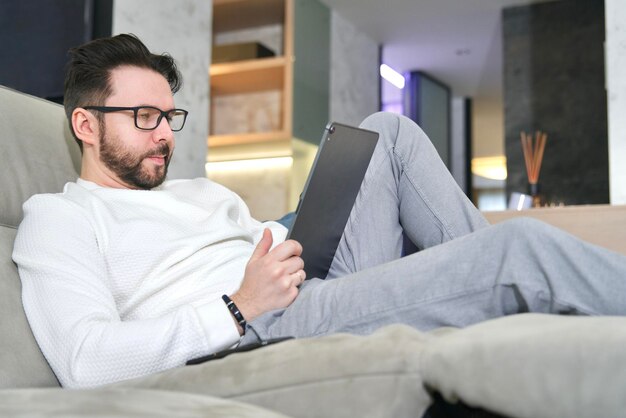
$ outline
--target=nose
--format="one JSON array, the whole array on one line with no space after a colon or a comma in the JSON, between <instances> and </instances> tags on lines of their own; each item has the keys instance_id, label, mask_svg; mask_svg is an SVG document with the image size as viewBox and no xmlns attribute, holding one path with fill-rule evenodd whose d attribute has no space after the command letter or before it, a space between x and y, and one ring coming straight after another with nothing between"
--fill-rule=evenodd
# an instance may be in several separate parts
<instances>
[{"instance_id":1,"label":"nose","mask_svg":"<svg viewBox=\"0 0 626 418\"><path fill-rule=\"evenodd\" d=\"M173 141L174 135L169 123L165 117L163 117L157 126L153 131L153 138L155 142L159 142L164 140L167 141Z\"/></svg>"}]
</instances>

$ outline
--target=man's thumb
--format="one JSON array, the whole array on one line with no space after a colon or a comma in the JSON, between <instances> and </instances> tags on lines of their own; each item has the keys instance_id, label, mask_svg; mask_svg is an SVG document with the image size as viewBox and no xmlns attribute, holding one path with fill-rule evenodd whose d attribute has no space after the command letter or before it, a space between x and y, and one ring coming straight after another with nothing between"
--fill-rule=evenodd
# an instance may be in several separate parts
<instances>
[{"instance_id":1,"label":"man's thumb","mask_svg":"<svg viewBox=\"0 0 626 418\"><path fill-rule=\"evenodd\" d=\"M269 251L273 243L273 237L271 232L267 227L263 232L263 236L257 245L250 259L258 259L266 255Z\"/></svg>"}]
</instances>

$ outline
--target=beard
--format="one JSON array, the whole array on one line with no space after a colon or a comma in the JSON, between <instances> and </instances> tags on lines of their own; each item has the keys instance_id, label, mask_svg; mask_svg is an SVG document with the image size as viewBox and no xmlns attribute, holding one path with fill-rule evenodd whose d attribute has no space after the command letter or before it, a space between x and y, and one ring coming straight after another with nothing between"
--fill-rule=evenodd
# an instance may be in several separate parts
<instances>
[{"instance_id":1,"label":"beard","mask_svg":"<svg viewBox=\"0 0 626 418\"><path fill-rule=\"evenodd\" d=\"M138 189L149 190L162 184L166 177L168 168L170 161L170 148L168 144L163 142L159 143L154 149L141 154L135 154L123 145L119 139L108 137L103 123L100 127L100 159L105 166L127 184ZM146 158L154 156L162 156L165 155L165 164L161 166L154 166L150 164L147 168L142 163Z\"/></svg>"}]
</instances>

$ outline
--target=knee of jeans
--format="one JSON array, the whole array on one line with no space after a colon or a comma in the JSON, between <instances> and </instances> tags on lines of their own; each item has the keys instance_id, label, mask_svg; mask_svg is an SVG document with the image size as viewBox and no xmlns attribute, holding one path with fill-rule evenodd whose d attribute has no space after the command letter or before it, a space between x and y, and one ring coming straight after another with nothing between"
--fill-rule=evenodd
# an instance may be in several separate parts
<instances>
[{"instance_id":1,"label":"knee of jeans","mask_svg":"<svg viewBox=\"0 0 626 418\"><path fill-rule=\"evenodd\" d=\"M381 111L372 113L368 116L362 121L361 126L365 125L369 125L373 123L378 124L386 122L389 123L390 120L396 120L400 115L389 112Z\"/></svg>"},{"instance_id":2,"label":"knee of jeans","mask_svg":"<svg viewBox=\"0 0 626 418\"><path fill-rule=\"evenodd\" d=\"M388 135L382 135L388 137L394 137L398 130L399 119L401 115L388 112L384 112L380 111L372 114L365 118L360 125L361 128L368 129L382 134L386 133Z\"/></svg>"},{"instance_id":3,"label":"knee of jeans","mask_svg":"<svg viewBox=\"0 0 626 418\"><path fill-rule=\"evenodd\" d=\"M506 221L502 223L503 230L505 228L505 233L509 234L511 239L522 239L524 238L535 239L545 233L547 226L545 223L530 217L518 217Z\"/></svg>"},{"instance_id":4,"label":"knee of jeans","mask_svg":"<svg viewBox=\"0 0 626 418\"><path fill-rule=\"evenodd\" d=\"M365 129L369 129L377 132L381 134L381 142L385 142L385 149L396 149L407 150L417 145L419 147L426 144L434 150L431 140L416 122L405 116L388 112L378 112L369 116L362 122L360 126Z\"/></svg>"}]
</instances>

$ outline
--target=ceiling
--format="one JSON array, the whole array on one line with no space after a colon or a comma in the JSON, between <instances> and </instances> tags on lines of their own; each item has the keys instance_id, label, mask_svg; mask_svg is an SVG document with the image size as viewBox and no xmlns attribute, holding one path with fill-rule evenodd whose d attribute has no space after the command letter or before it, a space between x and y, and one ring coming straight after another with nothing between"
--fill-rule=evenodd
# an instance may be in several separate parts
<instances>
[{"instance_id":1,"label":"ceiling","mask_svg":"<svg viewBox=\"0 0 626 418\"><path fill-rule=\"evenodd\" d=\"M450 86L454 96L501 98L502 86L502 36L500 17L503 8L541 2L545 0L320 0L373 40L383 46L382 61L400 72L420 70ZM391 85L383 87L383 98Z\"/></svg>"}]
</instances>

